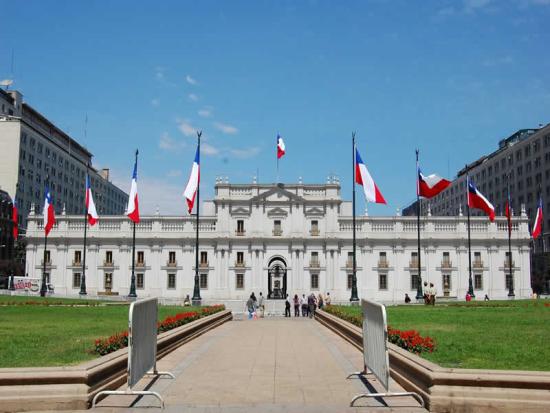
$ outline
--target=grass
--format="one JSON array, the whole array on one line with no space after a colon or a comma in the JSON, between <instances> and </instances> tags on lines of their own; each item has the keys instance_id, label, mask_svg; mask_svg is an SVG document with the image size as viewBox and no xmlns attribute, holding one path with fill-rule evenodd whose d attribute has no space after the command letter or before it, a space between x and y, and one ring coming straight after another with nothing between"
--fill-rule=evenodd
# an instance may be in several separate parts
<instances>
[{"instance_id":1,"label":"grass","mask_svg":"<svg viewBox=\"0 0 550 413\"><path fill-rule=\"evenodd\" d=\"M521 300L517 301L501 301L441 304L435 306L413 305L387 307L388 325L401 330L417 330L423 336L430 336L436 341L437 347L433 353L423 353L422 357L446 367L491 369L534 370L550 371L550 307L544 307L545 300L536 301ZM360 307L344 307L345 312L360 315Z\"/></svg>"},{"instance_id":2,"label":"grass","mask_svg":"<svg viewBox=\"0 0 550 413\"><path fill-rule=\"evenodd\" d=\"M44 298L37 295L29 296L20 296L0 295L0 306L11 305L23 305L27 302L33 302L42 303L45 305L71 304L76 305L102 305L108 303L117 303L113 301L85 299L76 298L78 299L66 298L44 297Z\"/></svg>"},{"instance_id":3,"label":"grass","mask_svg":"<svg viewBox=\"0 0 550 413\"><path fill-rule=\"evenodd\" d=\"M93 346L95 338L108 336L127 329L128 319L128 305L110 305L89 307L64 305L60 306L24 305L16 305L2 306L2 302L7 302L0 298L0 367L23 367L73 365L98 357L88 352ZM192 307L170 306L159 306L159 320L174 314L196 310ZM63 300L64 304L82 304L80 300ZM52 301L58 302L59 298ZM40 301L35 297L34 301ZM95 305L98 301L92 301Z\"/></svg>"}]
</instances>

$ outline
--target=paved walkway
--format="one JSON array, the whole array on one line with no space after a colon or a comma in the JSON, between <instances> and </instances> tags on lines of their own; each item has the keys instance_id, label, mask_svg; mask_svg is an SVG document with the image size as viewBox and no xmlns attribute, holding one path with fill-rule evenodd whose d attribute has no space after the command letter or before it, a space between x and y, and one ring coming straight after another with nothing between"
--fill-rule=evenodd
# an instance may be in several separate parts
<instances>
[{"instance_id":1,"label":"paved walkway","mask_svg":"<svg viewBox=\"0 0 550 413\"><path fill-rule=\"evenodd\" d=\"M334 412L387 412L391 411L408 412L424 412L413 398L386 398L386 402L374 399L363 399L357 402L358 407L350 408L349 403L354 395L365 392L365 386L361 379L346 379L347 374L362 368L362 354L341 338L314 320L304 319L267 318L253 321L237 320L225 324L181 347L158 362L158 370L168 370L175 374L176 379L162 378L145 378L138 385L159 392L164 398L167 412L291 412L311 413ZM148 411L160 403L153 397L109 396L99 403L98 412ZM404 391L395 383L391 383L391 390ZM368 381L381 391L380 385L373 380ZM395 409L388 406L403 406Z\"/></svg>"}]
</instances>

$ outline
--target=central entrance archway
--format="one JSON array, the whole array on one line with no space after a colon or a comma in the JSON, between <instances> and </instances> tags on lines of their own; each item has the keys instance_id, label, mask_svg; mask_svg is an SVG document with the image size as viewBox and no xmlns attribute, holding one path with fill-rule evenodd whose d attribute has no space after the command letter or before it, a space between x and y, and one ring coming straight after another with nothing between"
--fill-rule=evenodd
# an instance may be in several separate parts
<instances>
[{"instance_id":1,"label":"central entrance archway","mask_svg":"<svg viewBox=\"0 0 550 413\"><path fill-rule=\"evenodd\" d=\"M286 297L287 285L287 268L286 263L284 259L280 257L274 257L269 261L268 270L268 299L283 299Z\"/></svg>"}]
</instances>

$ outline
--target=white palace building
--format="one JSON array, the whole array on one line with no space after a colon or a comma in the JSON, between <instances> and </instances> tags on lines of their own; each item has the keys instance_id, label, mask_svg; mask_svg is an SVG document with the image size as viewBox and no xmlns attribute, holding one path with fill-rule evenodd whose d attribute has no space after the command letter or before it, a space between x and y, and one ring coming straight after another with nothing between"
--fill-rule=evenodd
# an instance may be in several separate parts
<instances>
[{"instance_id":1,"label":"white palace building","mask_svg":"<svg viewBox=\"0 0 550 413\"><path fill-rule=\"evenodd\" d=\"M214 199L203 203L200 219L200 286L203 303L245 300L252 291L276 299L288 293L292 295L313 292L330 293L334 302L350 300L352 274L352 203L341 199L339 182L332 179L326 184L232 184L220 181L216 183ZM398 216L357 216L357 284L359 297L386 302L403 302L406 292L414 299L417 287L417 217ZM157 216L143 216L136 230L136 282L138 298L157 296L166 301L181 301L188 294L192 297L195 271L195 217ZM464 299L468 288L469 269L468 258L467 217L462 215L454 217L421 216L422 242L421 271L422 281L434 282L439 297ZM87 230L86 282L88 295L129 295L132 255L132 224L126 216L101 217L98 224ZM476 298L507 299L511 279L509 275L507 223L505 217L498 217L492 224L486 217L471 217L472 277ZM48 238L46 257L46 274L57 295L77 296L81 288L84 216L61 215ZM529 297L531 293L528 219L523 210L520 216L514 217L512 245L513 286L516 298ZM43 269L44 243L42 216L30 215L28 223L26 271L29 277L41 278Z\"/></svg>"}]
</instances>

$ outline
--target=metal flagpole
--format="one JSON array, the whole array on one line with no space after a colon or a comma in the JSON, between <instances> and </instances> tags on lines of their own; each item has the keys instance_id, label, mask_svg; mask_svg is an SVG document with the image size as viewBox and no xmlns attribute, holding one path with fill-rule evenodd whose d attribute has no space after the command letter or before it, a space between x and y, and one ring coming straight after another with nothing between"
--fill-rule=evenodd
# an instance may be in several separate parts
<instances>
[{"instance_id":1,"label":"metal flagpole","mask_svg":"<svg viewBox=\"0 0 550 413\"><path fill-rule=\"evenodd\" d=\"M472 270L471 249L471 245L470 222L470 218L469 195L469 172L467 164L466 167L466 183L467 199L466 197L467 203L467 210L468 244L469 266L469 280L468 293L471 297L475 298L472 279Z\"/></svg>"},{"instance_id":2,"label":"metal flagpole","mask_svg":"<svg viewBox=\"0 0 550 413\"><path fill-rule=\"evenodd\" d=\"M195 267L194 288L192 300L193 305L200 305L201 301L199 279L199 227L200 205L200 171L199 174L197 186L196 201L196 234L195 257ZM200 161L200 139L203 131L197 131L198 143L199 163ZM199 165L199 172L200 170L200 163Z\"/></svg>"},{"instance_id":3,"label":"metal flagpole","mask_svg":"<svg viewBox=\"0 0 550 413\"><path fill-rule=\"evenodd\" d=\"M419 192L419 151L420 150L416 149L416 170L417 192L417 249L418 261L417 290L416 299L419 300L423 298L422 284L421 269L421 259L420 228L420 218L421 208Z\"/></svg>"},{"instance_id":4,"label":"metal flagpole","mask_svg":"<svg viewBox=\"0 0 550 413\"><path fill-rule=\"evenodd\" d=\"M85 205L84 220L84 231L83 250L82 273L81 279L80 290L79 295L87 295L86 286L86 280L85 276L86 268L86 259L87 241L87 237L88 205ZM86 184L85 182L86 198L88 195L89 163L87 164L86 175Z\"/></svg>"},{"instance_id":5,"label":"metal flagpole","mask_svg":"<svg viewBox=\"0 0 550 413\"><path fill-rule=\"evenodd\" d=\"M353 194L352 198L353 222L353 253L352 276L352 283L351 296L350 301L353 302L359 301L357 289L356 262L356 214L355 209L356 198L355 194L356 168L356 150L355 137L356 135L354 131L352 134L352 161L353 171L352 175L353 183L352 181Z\"/></svg>"},{"instance_id":6,"label":"metal flagpole","mask_svg":"<svg viewBox=\"0 0 550 413\"><path fill-rule=\"evenodd\" d=\"M132 269L131 278L130 291L128 297L133 298L137 298L136 289L135 265L135 244L136 224L134 220L133 222L133 229L132 252ZM139 153L138 149L136 149L135 156L135 167L137 171L138 152Z\"/></svg>"},{"instance_id":7,"label":"metal flagpole","mask_svg":"<svg viewBox=\"0 0 550 413\"><path fill-rule=\"evenodd\" d=\"M46 282L46 268L47 260L46 262L47 254L47 234L44 226L45 240L44 246L43 265L43 269L41 286L40 291L40 296L45 297L47 291ZM49 175L46 175L45 186L47 190L48 187ZM43 214L48 212L44 211L43 210ZM45 218L44 216L43 219Z\"/></svg>"},{"instance_id":8,"label":"metal flagpole","mask_svg":"<svg viewBox=\"0 0 550 413\"><path fill-rule=\"evenodd\" d=\"M508 174L508 203L508 207L509 211L508 212L510 216L508 226L508 247L509 271L510 281L509 288L508 297L515 297L514 288L514 281L512 263L511 241L512 221L512 208L511 204L510 183L510 174Z\"/></svg>"}]
</instances>

